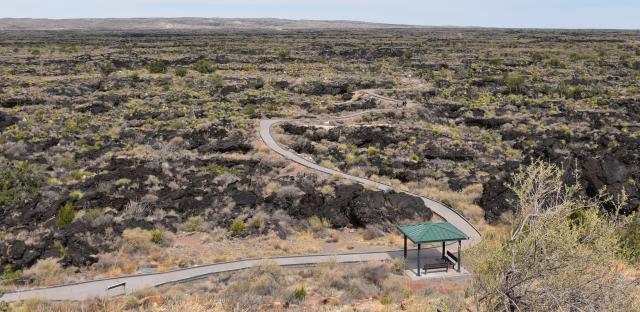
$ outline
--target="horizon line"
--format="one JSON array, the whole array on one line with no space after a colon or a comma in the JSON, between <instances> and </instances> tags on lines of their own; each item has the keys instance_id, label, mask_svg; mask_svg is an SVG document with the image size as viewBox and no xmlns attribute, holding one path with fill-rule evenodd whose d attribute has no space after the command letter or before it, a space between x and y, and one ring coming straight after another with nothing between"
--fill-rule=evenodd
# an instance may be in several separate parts
<instances>
[{"instance_id":1,"label":"horizon line","mask_svg":"<svg viewBox=\"0 0 640 312\"><path fill-rule=\"evenodd\" d=\"M267 17L219 17L213 16L209 17L193 16L165 17L161 16L147 17L140 16L138 17L75 17L67 18L45 17L0 17L0 20L39 20L62 21L85 20L125 20L146 19L150 20L155 19L214 19L236 20L238 19L251 20L270 20L293 21L331 22L347 22L352 23L375 24L408 28L445 28L478 29L505 29L538 30L582 30L587 31L591 30L612 31L617 31L621 30L628 31L640 31L640 28L612 28L598 27L590 28L552 27L541 26L533 27L511 26L491 26L469 25L440 25L434 24L430 25L412 24L403 24L375 21L340 19L317 19L295 18ZM74 29L53 29L50 31L57 31L72 30ZM159 27L158 30L168 30ZM25 31L31 29L21 29ZM154 29L145 29L149 31ZM231 29L232 27L226 27Z\"/></svg>"}]
</instances>

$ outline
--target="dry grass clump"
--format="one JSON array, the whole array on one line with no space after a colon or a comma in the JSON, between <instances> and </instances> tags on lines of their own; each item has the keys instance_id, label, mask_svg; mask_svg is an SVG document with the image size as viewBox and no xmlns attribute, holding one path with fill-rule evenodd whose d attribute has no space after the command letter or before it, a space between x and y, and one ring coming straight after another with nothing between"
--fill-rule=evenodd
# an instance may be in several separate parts
<instances>
[{"instance_id":1,"label":"dry grass clump","mask_svg":"<svg viewBox=\"0 0 640 312\"><path fill-rule=\"evenodd\" d=\"M226 308L231 309L238 309L257 310L260 306L288 299L288 295L287 288L300 280L299 276L289 274L276 263L272 261L263 261L258 265L248 270L233 276L229 282L229 286L222 292L222 300Z\"/></svg>"},{"instance_id":2,"label":"dry grass clump","mask_svg":"<svg viewBox=\"0 0 640 312\"><path fill-rule=\"evenodd\" d=\"M206 230L207 226L206 222L202 216L192 216L194 217L189 217L185 223L184 222L183 226L186 231L193 232L201 232Z\"/></svg>"},{"instance_id":3,"label":"dry grass clump","mask_svg":"<svg viewBox=\"0 0 640 312\"><path fill-rule=\"evenodd\" d=\"M135 228L133 229L127 229L123 231L121 243L121 248L124 252L132 254L139 253L148 253L158 247L152 240L154 235L149 231L143 230L139 228Z\"/></svg>"},{"instance_id":4,"label":"dry grass clump","mask_svg":"<svg viewBox=\"0 0 640 312\"><path fill-rule=\"evenodd\" d=\"M28 269L23 272L23 276L29 279L32 279L36 285L49 285L62 283L66 278L65 270L59 262L58 263L59 259L51 258L38 260L32 267Z\"/></svg>"},{"instance_id":5,"label":"dry grass clump","mask_svg":"<svg viewBox=\"0 0 640 312\"><path fill-rule=\"evenodd\" d=\"M362 232L362 238L367 241L375 239L384 236L385 234L379 226L375 225L367 225L363 231Z\"/></svg>"}]
</instances>

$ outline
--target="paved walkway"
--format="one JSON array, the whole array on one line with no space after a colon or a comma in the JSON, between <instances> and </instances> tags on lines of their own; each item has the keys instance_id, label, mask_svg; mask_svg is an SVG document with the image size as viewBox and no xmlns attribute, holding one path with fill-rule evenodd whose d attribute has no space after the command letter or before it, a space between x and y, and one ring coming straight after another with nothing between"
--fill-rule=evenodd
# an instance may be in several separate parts
<instances>
[{"instance_id":1,"label":"paved walkway","mask_svg":"<svg viewBox=\"0 0 640 312\"><path fill-rule=\"evenodd\" d=\"M8 302L17 301L35 297L39 297L51 300L83 300L91 298L104 297L129 293L140 289L187 281L218 273L229 272L250 268L265 259L249 259L238 261L214 264L160 273L145 274L98 280L66 285L20 291L5 294L1 299ZM338 263L350 263L387 260L400 255L400 251L388 251L384 252L350 253L328 255L315 255L280 257L268 258L283 266L298 266L313 265L324 262L331 261ZM329 174L339 174L345 178L386 191L391 190L391 186L364 178L346 174L311 162L288 150L279 145L271 135L271 127L275 124L286 120L261 120L260 125L260 135L267 146L279 154L293 161L311 169ZM432 199L413 194L421 198L432 211L461 230L471 238L464 246L480 241L480 234L466 219L445 205ZM333 120L350 118L363 114L378 111L384 111L384 109L361 112L329 119ZM397 102L397 100L375 94L370 90L364 90L368 95L385 100ZM114 285L123 285L109 290ZM408 103L409 107L416 103Z\"/></svg>"},{"instance_id":2,"label":"paved walkway","mask_svg":"<svg viewBox=\"0 0 640 312\"><path fill-rule=\"evenodd\" d=\"M154 273L99 280L59 286L8 293L3 296L2 300L9 302L22 300L37 297L45 298L49 300L83 300L91 298L112 296L135 291L140 289L187 281L204 277L217 273L230 272L249 268L267 259L272 260L282 266L303 266L332 261L339 263L351 263L388 260L392 257L392 253L398 253L398 251L386 252L352 253L346 254L294 256L243 260L209 265L160 273ZM108 288L125 282L124 287L117 287L109 292Z\"/></svg>"},{"instance_id":3,"label":"paved walkway","mask_svg":"<svg viewBox=\"0 0 640 312\"><path fill-rule=\"evenodd\" d=\"M272 150L288 159L311 169L331 175L339 175L344 178L366 185L372 186L383 191L388 191L394 189L391 186L365 178L355 176L322 166L314 162L305 159L296 153L283 147L272 137L271 130L272 126L279 123L287 121L300 121L317 124L326 120L320 119L297 119L293 120L277 119L262 120L259 127L260 135L265 144ZM448 222L454 225L468 236L470 240L464 242L464 247L474 244L481 239L479 231L466 219L461 215L451 208L438 201L410 192L404 192L419 197L424 201L426 207L430 209L436 214ZM352 118L359 115L379 111L390 111L393 109L379 109L360 112L330 119L328 120L336 120ZM363 90L366 94L383 100L395 102L401 101L376 94L371 90ZM408 102L407 107L417 106L415 102Z\"/></svg>"}]
</instances>

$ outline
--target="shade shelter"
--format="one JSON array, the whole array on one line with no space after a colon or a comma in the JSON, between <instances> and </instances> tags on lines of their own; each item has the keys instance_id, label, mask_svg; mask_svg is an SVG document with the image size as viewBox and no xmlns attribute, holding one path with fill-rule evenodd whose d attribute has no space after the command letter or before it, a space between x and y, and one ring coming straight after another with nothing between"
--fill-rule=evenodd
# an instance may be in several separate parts
<instances>
[{"instance_id":1,"label":"shade shelter","mask_svg":"<svg viewBox=\"0 0 640 312\"><path fill-rule=\"evenodd\" d=\"M461 254L460 252L462 240L469 240L468 236L451 224L447 222L438 222L436 223L428 223L405 225L398 225L397 228L404 236L404 258L406 261L407 255L407 239L411 240L417 247L417 276L421 275L420 258L421 244L442 242L442 259L446 259L445 248L447 242L458 242L458 246L456 264L458 273L461 269Z\"/></svg>"}]
</instances>

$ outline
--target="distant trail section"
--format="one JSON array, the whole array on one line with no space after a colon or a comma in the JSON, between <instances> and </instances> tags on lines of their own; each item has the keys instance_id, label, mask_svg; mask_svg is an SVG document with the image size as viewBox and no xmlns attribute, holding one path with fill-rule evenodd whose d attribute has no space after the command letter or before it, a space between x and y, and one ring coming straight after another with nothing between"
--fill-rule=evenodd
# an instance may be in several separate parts
<instances>
[{"instance_id":1,"label":"distant trail section","mask_svg":"<svg viewBox=\"0 0 640 312\"><path fill-rule=\"evenodd\" d=\"M359 112L343 116L326 119L272 119L262 120L259 127L260 135L264 143L272 150L290 160L313 170L332 175L338 175L343 178L354 181L361 184L372 186L383 191L393 190L392 186L365 178L344 173L330 168L324 167L314 162L305 159L296 153L281 146L273 137L271 133L272 126L283 122L294 121L299 122L318 123L322 121L328 121L352 118L361 115L376 112L389 111L392 109L378 109ZM426 206L439 216L459 229L467 235L470 239L464 242L463 247L474 245L481 240L480 232L463 216L453 209L438 201L410 192L404 192L408 194L419 197L423 200ZM387 101L398 103L400 100L376 94L373 90L361 90L366 95ZM416 107L416 103L409 101L405 107Z\"/></svg>"}]
</instances>

